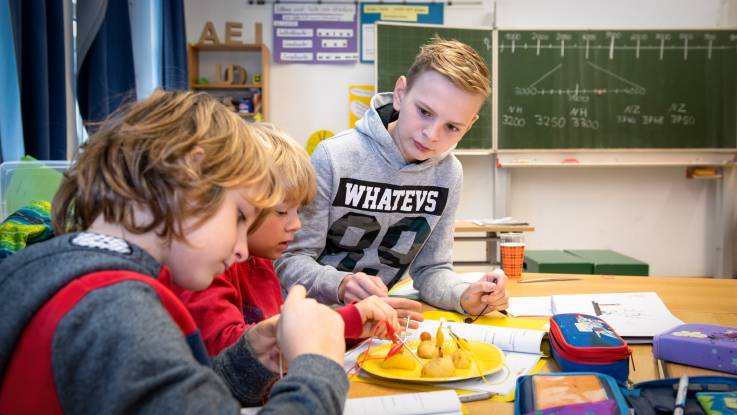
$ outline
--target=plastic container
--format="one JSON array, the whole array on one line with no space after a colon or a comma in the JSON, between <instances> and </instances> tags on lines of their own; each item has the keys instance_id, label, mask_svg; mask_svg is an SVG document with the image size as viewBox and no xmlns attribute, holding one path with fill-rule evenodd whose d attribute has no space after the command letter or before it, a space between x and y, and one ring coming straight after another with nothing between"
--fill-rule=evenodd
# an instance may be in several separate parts
<instances>
[{"instance_id":1,"label":"plastic container","mask_svg":"<svg viewBox=\"0 0 737 415\"><path fill-rule=\"evenodd\" d=\"M0 221L4 219L13 212L35 200L52 200L61 182L63 175L70 165L70 161L40 161L11 161L0 164Z\"/></svg>"}]
</instances>

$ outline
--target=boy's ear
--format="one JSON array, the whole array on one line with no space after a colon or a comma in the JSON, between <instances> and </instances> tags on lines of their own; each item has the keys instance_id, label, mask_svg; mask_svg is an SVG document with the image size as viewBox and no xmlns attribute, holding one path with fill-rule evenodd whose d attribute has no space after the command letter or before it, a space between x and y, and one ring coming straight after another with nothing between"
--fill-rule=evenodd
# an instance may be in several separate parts
<instances>
[{"instance_id":1,"label":"boy's ear","mask_svg":"<svg viewBox=\"0 0 737 415\"><path fill-rule=\"evenodd\" d=\"M407 80L405 76L401 76L396 80L395 88L393 94L393 107L396 111L400 110L401 103L404 98L407 91Z\"/></svg>"},{"instance_id":2,"label":"boy's ear","mask_svg":"<svg viewBox=\"0 0 737 415\"><path fill-rule=\"evenodd\" d=\"M479 118L479 115L477 114L475 114L468 128L470 131L470 129L473 125Z\"/></svg>"},{"instance_id":3,"label":"boy's ear","mask_svg":"<svg viewBox=\"0 0 737 415\"><path fill-rule=\"evenodd\" d=\"M198 165L203 161L205 156L205 152L203 148L199 146L196 146L190 151L189 156L191 160L194 164Z\"/></svg>"}]
</instances>

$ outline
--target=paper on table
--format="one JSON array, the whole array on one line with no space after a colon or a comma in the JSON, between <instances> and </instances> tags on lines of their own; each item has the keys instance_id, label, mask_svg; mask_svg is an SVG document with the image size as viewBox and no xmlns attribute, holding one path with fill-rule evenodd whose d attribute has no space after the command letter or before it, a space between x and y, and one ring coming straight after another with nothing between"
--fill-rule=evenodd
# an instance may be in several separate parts
<instances>
[{"instance_id":1,"label":"paper on table","mask_svg":"<svg viewBox=\"0 0 737 415\"><path fill-rule=\"evenodd\" d=\"M552 316L551 300L551 296L534 296L532 297L509 297L509 307L507 308L507 312L512 315L517 317L528 316Z\"/></svg>"},{"instance_id":2,"label":"paper on table","mask_svg":"<svg viewBox=\"0 0 737 415\"><path fill-rule=\"evenodd\" d=\"M567 313L580 313L598 316L609 324L620 336L628 338L646 338L651 340L653 336L684 322L674 316L655 292L631 292L629 293L586 294L568 295L555 295L551 297L551 303L554 314Z\"/></svg>"},{"instance_id":3,"label":"paper on table","mask_svg":"<svg viewBox=\"0 0 737 415\"><path fill-rule=\"evenodd\" d=\"M451 415L462 414L461 404L455 391L450 390L432 392L412 393L361 398L347 399L344 409L344 415L366 415L380 413L384 415L411 415L415 414L426 415ZM255 415L262 407L241 408L240 415Z\"/></svg>"},{"instance_id":4,"label":"paper on table","mask_svg":"<svg viewBox=\"0 0 737 415\"><path fill-rule=\"evenodd\" d=\"M480 226L489 225L507 225L511 226L520 225L528 225L528 223L515 219L512 217L502 217L504 218L491 219L493 218L474 219L470 221L475 224Z\"/></svg>"},{"instance_id":5,"label":"paper on table","mask_svg":"<svg viewBox=\"0 0 737 415\"><path fill-rule=\"evenodd\" d=\"M446 414L462 414L461 408L461 404L455 391L450 390L431 392L413 393L362 398L348 399L345 406L344 415L367 415L371 414L394 415L431 414L437 415Z\"/></svg>"},{"instance_id":6,"label":"paper on table","mask_svg":"<svg viewBox=\"0 0 737 415\"><path fill-rule=\"evenodd\" d=\"M411 280L400 282L389 290L388 295L392 297L400 297L414 299L419 299L419 291L414 288ZM461 278L464 282L473 283L480 279L485 273L483 272L471 272L467 273L460 273L456 274L458 278Z\"/></svg>"}]
</instances>

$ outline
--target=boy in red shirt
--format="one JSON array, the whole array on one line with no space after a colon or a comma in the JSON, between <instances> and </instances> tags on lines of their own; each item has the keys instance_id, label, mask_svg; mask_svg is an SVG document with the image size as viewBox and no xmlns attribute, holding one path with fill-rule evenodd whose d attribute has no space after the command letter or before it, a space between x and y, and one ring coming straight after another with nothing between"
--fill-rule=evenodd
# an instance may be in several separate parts
<instances>
[{"instance_id":1,"label":"boy in red shirt","mask_svg":"<svg viewBox=\"0 0 737 415\"><path fill-rule=\"evenodd\" d=\"M168 284L186 305L200 329L209 354L214 356L237 340L249 326L279 313L283 300L282 289L271 261L280 257L301 227L298 210L302 206L311 203L316 191L315 175L306 152L289 137L264 124L255 124L256 129L266 133L261 135L272 149L273 170L281 173L276 178L277 194L283 195L282 202L270 210L265 211L250 230L248 246L251 257L246 261L234 264L222 274L217 276L209 287L202 291L185 291L169 283L167 271L162 272L160 279ZM423 320L420 303L408 299L371 296L363 300L336 310L345 321L345 338L354 339L368 336L375 323L389 320L398 332L404 328L398 322L398 318L408 319L414 322L410 327L417 328L417 322ZM385 334L380 326L379 335Z\"/></svg>"}]
</instances>

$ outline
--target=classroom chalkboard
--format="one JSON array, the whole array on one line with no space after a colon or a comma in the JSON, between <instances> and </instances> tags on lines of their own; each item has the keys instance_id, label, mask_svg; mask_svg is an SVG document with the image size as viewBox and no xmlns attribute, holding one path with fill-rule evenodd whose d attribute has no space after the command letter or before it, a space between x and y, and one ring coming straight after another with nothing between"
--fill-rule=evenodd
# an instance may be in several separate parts
<instances>
[{"instance_id":1,"label":"classroom chalkboard","mask_svg":"<svg viewBox=\"0 0 737 415\"><path fill-rule=\"evenodd\" d=\"M406 74L421 46L429 41L435 35L448 39L455 39L465 43L477 50L486 61L490 74L492 67L492 29L475 29L422 25L389 24L380 22L376 28L376 72L377 92L387 92L393 90L398 77ZM462 149L492 149L492 116L491 99L488 99L479 112L479 119L460 141L457 148Z\"/></svg>"},{"instance_id":2,"label":"classroom chalkboard","mask_svg":"<svg viewBox=\"0 0 737 415\"><path fill-rule=\"evenodd\" d=\"M497 149L733 149L737 147L737 31L651 31L575 31L499 30L497 41L499 88Z\"/></svg>"}]
</instances>

